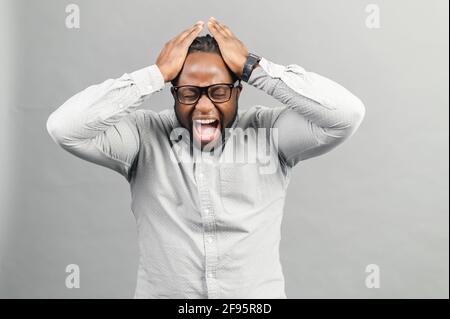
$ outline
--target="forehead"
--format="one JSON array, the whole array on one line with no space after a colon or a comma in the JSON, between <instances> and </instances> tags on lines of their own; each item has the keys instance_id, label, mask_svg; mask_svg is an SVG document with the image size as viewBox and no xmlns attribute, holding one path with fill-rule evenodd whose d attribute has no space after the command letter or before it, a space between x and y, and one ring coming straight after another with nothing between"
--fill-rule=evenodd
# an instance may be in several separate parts
<instances>
[{"instance_id":1,"label":"forehead","mask_svg":"<svg viewBox=\"0 0 450 319\"><path fill-rule=\"evenodd\" d=\"M179 76L178 85L190 85L205 86L217 83L231 83L232 79L230 72L221 56L217 53L201 52L193 52L187 56Z\"/></svg>"}]
</instances>

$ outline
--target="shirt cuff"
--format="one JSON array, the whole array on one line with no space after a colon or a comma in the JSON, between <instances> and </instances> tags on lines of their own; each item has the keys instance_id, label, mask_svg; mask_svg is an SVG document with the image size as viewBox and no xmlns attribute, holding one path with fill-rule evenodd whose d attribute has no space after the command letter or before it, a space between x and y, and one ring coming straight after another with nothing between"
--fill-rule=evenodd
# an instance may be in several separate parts
<instances>
[{"instance_id":1,"label":"shirt cuff","mask_svg":"<svg viewBox=\"0 0 450 319\"><path fill-rule=\"evenodd\" d=\"M165 85L165 81L161 72L156 64L154 64L131 73L130 75L133 80L138 88L142 96L150 94L155 92L162 91Z\"/></svg>"},{"instance_id":2,"label":"shirt cuff","mask_svg":"<svg viewBox=\"0 0 450 319\"><path fill-rule=\"evenodd\" d=\"M277 64L270 61L263 57L260 59L259 64L267 74L273 78L281 78L283 73L284 71L285 73L286 67L283 65Z\"/></svg>"},{"instance_id":3,"label":"shirt cuff","mask_svg":"<svg viewBox=\"0 0 450 319\"><path fill-rule=\"evenodd\" d=\"M274 63L270 61L263 57L262 57L260 61L258 63L260 67L256 67L252 72L250 77L248 81L248 84L253 85L255 79L259 78L262 76L267 76L273 79L282 79L283 75L283 74L288 68L286 66Z\"/></svg>"}]
</instances>

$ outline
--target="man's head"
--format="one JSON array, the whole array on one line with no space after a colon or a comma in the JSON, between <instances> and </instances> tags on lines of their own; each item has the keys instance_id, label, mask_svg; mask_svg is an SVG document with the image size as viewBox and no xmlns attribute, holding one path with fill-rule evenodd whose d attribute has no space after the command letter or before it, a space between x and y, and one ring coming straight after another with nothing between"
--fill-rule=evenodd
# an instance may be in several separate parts
<instances>
[{"instance_id":1,"label":"man's head","mask_svg":"<svg viewBox=\"0 0 450 319\"><path fill-rule=\"evenodd\" d=\"M213 97L214 103L205 93L200 96L197 102L193 103L187 103L190 99L195 98L195 91L188 89L171 90L175 102L174 109L177 117L182 126L189 130L194 141L203 147L208 145L208 149L220 142L224 133L224 129L231 126L237 113L239 95L242 88L242 84L238 87L231 88L221 87L210 88L210 93ZM190 46L183 66L176 78L171 81L173 86L184 86L189 85L203 87L221 83L232 84L238 80L237 76L229 69L221 55L219 47L215 39L208 34L206 36L198 37L194 40ZM183 101L178 101L180 96Z\"/></svg>"}]
</instances>

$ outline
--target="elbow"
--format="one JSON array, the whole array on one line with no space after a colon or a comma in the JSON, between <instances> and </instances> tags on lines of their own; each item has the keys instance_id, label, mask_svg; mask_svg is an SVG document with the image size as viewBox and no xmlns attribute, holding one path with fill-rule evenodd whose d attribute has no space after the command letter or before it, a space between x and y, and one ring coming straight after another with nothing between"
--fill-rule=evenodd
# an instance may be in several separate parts
<instances>
[{"instance_id":1,"label":"elbow","mask_svg":"<svg viewBox=\"0 0 450 319\"><path fill-rule=\"evenodd\" d=\"M63 144L64 138L64 131L61 125L61 123L55 115L55 113L52 113L48 118L46 124L46 128L48 133L54 142L60 145Z\"/></svg>"},{"instance_id":2,"label":"elbow","mask_svg":"<svg viewBox=\"0 0 450 319\"><path fill-rule=\"evenodd\" d=\"M346 99L341 102L342 107L340 109L342 113L341 117L342 121L340 123L342 129L348 133L346 134L351 134L358 129L362 122L365 116L366 110L364 103L356 96L352 94L348 94Z\"/></svg>"},{"instance_id":3,"label":"elbow","mask_svg":"<svg viewBox=\"0 0 450 319\"><path fill-rule=\"evenodd\" d=\"M336 124L331 127L329 127L325 130L329 138L340 140L344 140L350 137L357 131L365 117L366 109L362 101L359 98L355 97L351 101L347 103L345 108L342 108L342 112L340 118L341 120Z\"/></svg>"},{"instance_id":4,"label":"elbow","mask_svg":"<svg viewBox=\"0 0 450 319\"><path fill-rule=\"evenodd\" d=\"M366 109L362 101L359 98L355 97L350 105L349 104L348 111L347 122L343 134L344 139L348 138L354 134L357 131L365 117Z\"/></svg>"},{"instance_id":5,"label":"elbow","mask_svg":"<svg viewBox=\"0 0 450 319\"><path fill-rule=\"evenodd\" d=\"M355 97L356 101L355 103L355 107L354 107L356 111L360 124L361 123L365 116L366 110L366 108L363 102L357 97Z\"/></svg>"},{"instance_id":6,"label":"elbow","mask_svg":"<svg viewBox=\"0 0 450 319\"><path fill-rule=\"evenodd\" d=\"M350 126L353 127L353 131L357 129L361 124L365 116L366 110L364 103L357 97L354 97L354 102L352 103L350 121Z\"/></svg>"},{"instance_id":7,"label":"elbow","mask_svg":"<svg viewBox=\"0 0 450 319\"><path fill-rule=\"evenodd\" d=\"M52 112L48 118L46 124L46 128L48 133L52 139L55 139L56 133L56 123L54 119L54 115Z\"/></svg>"},{"instance_id":8,"label":"elbow","mask_svg":"<svg viewBox=\"0 0 450 319\"><path fill-rule=\"evenodd\" d=\"M366 108L363 103L358 97L354 96L353 100L350 107L348 108L349 110L349 115L348 119L349 119L348 123L350 128L351 128L352 133L360 126L366 115Z\"/></svg>"}]
</instances>

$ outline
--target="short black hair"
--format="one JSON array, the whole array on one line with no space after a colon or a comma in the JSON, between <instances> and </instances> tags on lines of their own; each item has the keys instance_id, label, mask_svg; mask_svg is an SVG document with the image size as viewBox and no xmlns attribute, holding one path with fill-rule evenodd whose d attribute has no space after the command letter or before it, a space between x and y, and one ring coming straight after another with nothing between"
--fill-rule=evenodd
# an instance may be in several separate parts
<instances>
[{"instance_id":1,"label":"short black hair","mask_svg":"<svg viewBox=\"0 0 450 319\"><path fill-rule=\"evenodd\" d=\"M214 53L221 55L220 49L216 39L209 34L204 35L206 36L200 36L195 38L191 44L188 49L187 55L194 52L203 52ZM233 72L227 67L232 77L232 84L239 79L237 75ZM177 85L180 74L180 73L171 81L172 85Z\"/></svg>"}]
</instances>

